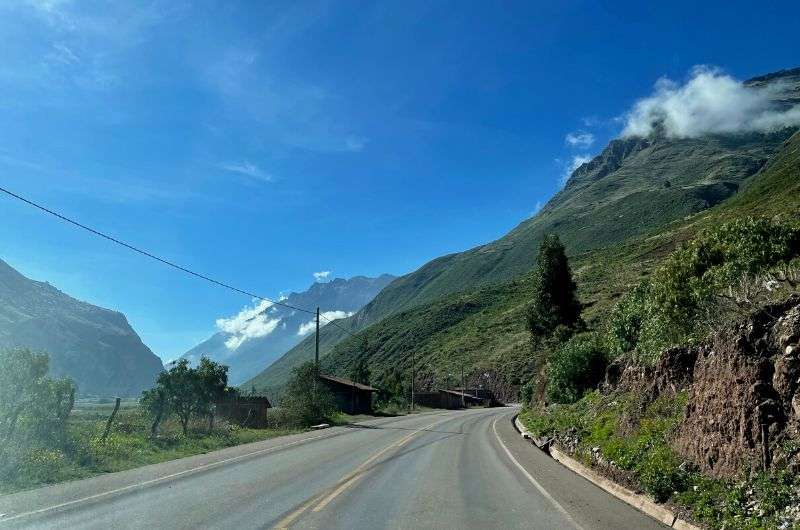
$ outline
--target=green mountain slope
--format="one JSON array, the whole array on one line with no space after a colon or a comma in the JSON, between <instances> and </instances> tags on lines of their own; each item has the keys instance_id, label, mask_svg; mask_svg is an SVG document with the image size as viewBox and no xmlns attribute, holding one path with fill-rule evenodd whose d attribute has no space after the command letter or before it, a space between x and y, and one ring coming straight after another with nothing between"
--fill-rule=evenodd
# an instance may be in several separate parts
<instances>
[{"instance_id":1,"label":"green mountain slope","mask_svg":"<svg viewBox=\"0 0 800 530\"><path fill-rule=\"evenodd\" d=\"M650 138L624 138L612 141L601 154L575 171L563 189L534 217L525 221L499 240L467 251L437 258L419 269L392 282L373 301L352 317L338 323L352 331L363 329L391 315L396 315L445 297L507 281L524 274L532 268L539 242L546 233L558 233L572 258L578 258L587 252L619 244L709 209L731 197L766 165L793 132L789 129L770 134L757 133L678 139L657 135ZM293 366L313 357L313 340L302 342L248 383L261 388L282 385ZM752 80L747 83L780 83L783 89L775 94L782 101L799 101L800 70L795 69ZM336 328L326 327L321 334L321 351L323 356L348 335Z\"/></svg>"},{"instance_id":2,"label":"green mountain slope","mask_svg":"<svg viewBox=\"0 0 800 530\"><path fill-rule=\"evenodd\" d=\"M468 292L447 296L435 302L388 317L362 331L368 337L368 350L363 352L361 337L343 339L322 361L324 370L345 375L356 359L365 355L374 374L394 367L405 373L410 370L412 352L417 366L419 384L423 386L444 382L448 373L456 374L463 365L471 384L486 384L502 395L513 396L517 386L531 375L534 369L524 322L524 311L532 290L532 279L529 274L516 279ZM586 306L585 314L590 327L602 319L618 296L644 276L676 245L706 227L737 216L757 214L797 215L800 211L800 131L792 136L764 169L734 198L700 214L671 224L648 235L603 249L588 251L573 258L580 298Z\"/></svg>"}]
</instances>

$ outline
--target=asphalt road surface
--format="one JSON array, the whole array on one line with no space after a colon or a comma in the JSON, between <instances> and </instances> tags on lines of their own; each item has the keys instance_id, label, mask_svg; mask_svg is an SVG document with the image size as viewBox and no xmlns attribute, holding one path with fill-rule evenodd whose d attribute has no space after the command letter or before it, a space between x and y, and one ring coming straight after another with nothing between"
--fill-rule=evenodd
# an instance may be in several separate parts
<instances>
[{"instance_id":1,"label":"asphalt road surface","mask_svg":"<svg viewBox=\"0 0 800 530\"><path fill-rule=\"evenodd\" d=\"M0 497L0 528L86 528L109 529L136 528L198 528L441 529L534 528L635 529L666 528L569 471L524 441L512 427L513 408L501 408L419 414L403 417L371 420L357 425L283 437L142 468Z\"/></svg>"}]
</instances>

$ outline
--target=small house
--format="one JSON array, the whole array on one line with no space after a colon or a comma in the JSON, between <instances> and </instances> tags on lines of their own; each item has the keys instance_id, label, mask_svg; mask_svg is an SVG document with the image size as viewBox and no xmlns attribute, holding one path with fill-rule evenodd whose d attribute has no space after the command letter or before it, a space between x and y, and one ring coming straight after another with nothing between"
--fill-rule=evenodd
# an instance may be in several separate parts
<instances>
[{"instance_id":1,"label":"small house","mask_svg":"<svg viewBox=\"0 0 800 530\"><path fill-rule=\"evenodd\" d=\"M224 396L216 402L215 415L219 418L244 427L263 428L267 426L267 410L272 407L271 403L267 397L263 395L244 395L236 393Z\"/></svg>"},{"instance_id":2,"label":"small house","mask_svg":"<svg viewBox=\"0 0 800 530\"><path fill-rule=\"evenodd\" d=\"M333 395L336 401L337 408L342 411L349 414L367 414L372 412L372 394L378 391L376 388L342 378L330 375L320 374L320 380Z\"/></svg>"}]
</instances>

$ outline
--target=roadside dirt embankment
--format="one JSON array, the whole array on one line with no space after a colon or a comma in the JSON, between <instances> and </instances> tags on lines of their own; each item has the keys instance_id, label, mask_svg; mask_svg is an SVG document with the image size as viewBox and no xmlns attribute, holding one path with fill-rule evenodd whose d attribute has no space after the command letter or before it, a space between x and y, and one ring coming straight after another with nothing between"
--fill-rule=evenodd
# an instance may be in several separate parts
<instances>
[{"instance_id":1,"label":"roadside dirt embankment","mask_svg":"<svg viewBox=\"0 0 800 530\"><path fill-rule=\"evenodd\" d=\"M633 391L648 401L684 390L688 391L688 400L683 417L670 443L677 453L697 466L702 472L715 477L731 477L770 465L786 466L795 472L800 472L800 296L794 295L783 302L765 307L757 311L744 321L722 330L706 343L695 346L672 348L663 352L659 361L654 367L614 364L608 370L605 387L606 391Z\"/></svg>"}]
</instances>

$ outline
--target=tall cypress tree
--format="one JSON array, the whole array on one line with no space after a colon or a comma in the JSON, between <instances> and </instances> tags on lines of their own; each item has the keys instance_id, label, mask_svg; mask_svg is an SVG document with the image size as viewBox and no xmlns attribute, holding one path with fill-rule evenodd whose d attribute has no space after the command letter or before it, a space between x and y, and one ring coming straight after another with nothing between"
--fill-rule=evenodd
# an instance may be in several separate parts
<instances>
[{"instance_id":1,"label":"tall cypress tree","mask_svg":"<svg viewBox=\"0 0 800 530\"><path fill-rule=\"evenodd\" d=\"M527 312L528 328L534 341L549 335L559 326L574 328L581 326L582 322L580 317L581 307L576 294L576 287L564 248L557 235L547 235L541 243L536 266L534 295Z\"/></svg>"}]
</instances>

